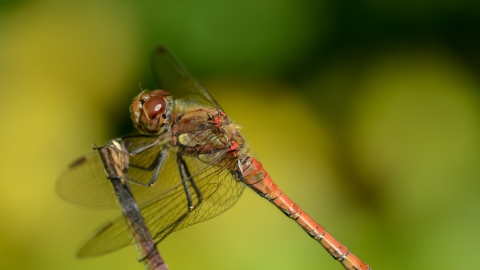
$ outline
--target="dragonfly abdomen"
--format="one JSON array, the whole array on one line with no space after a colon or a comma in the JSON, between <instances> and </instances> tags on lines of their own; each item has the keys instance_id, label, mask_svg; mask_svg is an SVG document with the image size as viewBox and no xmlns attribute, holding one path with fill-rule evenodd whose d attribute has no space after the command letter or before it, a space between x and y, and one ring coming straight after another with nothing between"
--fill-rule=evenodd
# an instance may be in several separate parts
<instances>
[{"instance_id":1,"label":"dragonfly abdomen","mask_svg":"<svg viewBox=\"0 0 480 270\"><path fill-rule=\"evenodd\" d=\"M370 267L359 259L329 233L318 223L305 212L285 194L276 185L264 169L260 162L251 157L247 157L242 163L242 168L245 184L247 185L257 193L268 200L289 217L297 222L310 236L316 240L337 260L341 262L345 269L352 270L371 270Z\"/></svg>"}]
</instances>

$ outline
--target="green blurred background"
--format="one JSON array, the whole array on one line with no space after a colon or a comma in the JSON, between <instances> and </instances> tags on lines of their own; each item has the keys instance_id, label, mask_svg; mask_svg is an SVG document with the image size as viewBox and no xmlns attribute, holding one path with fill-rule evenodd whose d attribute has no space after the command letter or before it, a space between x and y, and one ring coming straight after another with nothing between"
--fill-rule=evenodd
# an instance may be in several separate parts
<instances>
[{"instance_id":1,"label":"green blurred background","mask_svg":"<svg viewBox=\"0 0 480 270\"><path fill-rule=\"evenodd\" d=\"M480 230L480 3L474 0L412 1L346 1L277 0L229 2L217 0L193 1L2 1L0 7L0 113L2 121L0 167L2 217L0 221L0 269L143 269L132 246L106 256L79 261L73 256L79 246L102 224L119 215L119 211L92 210L64 202L54 192L55 181L70 162L90 150L93 142L101 143L133 131L127 107L140 88L156 88L150 69L150 57L153 47L160 42L165 43L188 69L212 94L234 120L242 126L256 156L281 188L337 238L374 269L471 269L478 265ZM174 233L158 246L171 269L343 269L320 246L276 209L247 189L237 205L217 218Z\"/></svg>"}]
</instances>

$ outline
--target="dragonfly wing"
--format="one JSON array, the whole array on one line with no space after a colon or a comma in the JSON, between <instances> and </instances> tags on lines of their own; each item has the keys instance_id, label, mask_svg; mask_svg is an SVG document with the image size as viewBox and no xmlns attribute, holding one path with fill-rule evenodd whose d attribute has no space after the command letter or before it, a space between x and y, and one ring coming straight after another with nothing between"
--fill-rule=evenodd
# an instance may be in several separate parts
<instances>
[{"instance_id":1,"label":"dragonfly wing","mask_svg":"<svg viewBox=\"0 0 480 270\"><path fill-rule=\"evenodd\" d=\"M185 193L182 185L179 179L175 152L172 148L168 153L165 163L155 184L149 187L127 182L138 205L147 205L152 201L159 201L163 206L159 211L166 212L175 210L174 204L181 202L185 205ZM88 241L83 245L77 254L78 257L83 258L103 255L120 249L133 243L130 230L123 215L103 227ZM137 168L131 164L148 167L158 153L162 145L157 145L147 150L142 152L136 156L130 158L130 165L128 171L128 177L136 181L148 182L154 172ZM130 142L133 147L137 147L150 143L146 140L141 142L140 137L135 136L125 139L128 145Z\"/></svg>"},{"instance_id":2,"label":"dragonfly wing","mask_svg":"<svg viewBox=\"0 0 480 270\"><path fill-rule=\"evenodd\" d=\"M65 200L77 204L94 207L114 208L118 206L117 199L110 181L107 177L102 160L98 151L94 151L74 161L60 176L56 184L56 190L60 197ZM147 163L151 163L160 150L165 146L165 142L158 142L154 147L131 158L131 163L139 164L143 166ZM158 136L135 135L126 137L122 139L128 147L129 151L142 147L157 140ZM149 188L139 185L132 184L132 188L137 194L137 200L139 203L156 198L161 191L156 188ZM141 183L147 184L152 176L152 171L144 170L139 170L132 166L131 173L134 180Z\"/></svg>"},{"instance_id":3,"label":"dragonfly wing","mask_svg":"<svg viewBox=\"0 0 480 270\"><path fill-rule=\"evenodd\" d=\"M65 200L76 204L93 207L113 208L118 207L117 199L110 181L107 177L102 160L98 152L94 151L74 161L61 175L56 184L56 190L60 197ZM151 163L158 154L161 148L166 146L164 142L158 142L155 146L131 158L131 163L139 164L142 166L147 163ZM136 198L139 203L156 198L161 191L156 187L148 188L144 186L132 184L132 188L137 195ZM138 135L122 138L130 151L154 142L158 137ZM138 182L147 184L152 176L152 171L135 169L133 165L130 170L131 178Z\"/></svg>"},{"instance_id":4,"label":"dragonfly wing","mask_svg":"<svg viewBox=\"0 0 480 270\"><path fill-rule=\"evenodd\" d=\"M115 207L118 205L116 197L114 193L113 188L105 173L102 161L98 152L92 152L75 161L64 171L58 180L56 186L57 194L67 201L82 205L94 207Z\"/></svg>"},{"instance_id":5,"label":"dragonfly wing","mask_svg":"<svg viewBox=\"0 0 480 270\"><path fill-rule=\"evenodd\" d=\"M103 255L120 249L126 246L130 245L134 243L132 238L131 233L124 217L122 216L104 226L87 242L83 245L77 253L77 258L85 258Z\"/></svg>"},{"instance_id":6,"label":"dragonfly wing","mask_svg":"<svg viewBox=\"0 0 480 270\"><path fill-rule=\"evenodd\" d=\"M244 189L243 182L235 180L229 170L223 167L207 165L196 158L190 157L183 157L191 174L193 182L188 181L188 187L194 209L190 212L188 211L187 198L182 186L178 188L182 191L177 193L175 198L168 198L152 202L152 203L142 206L142 213L154 239L163 240L170 233L200 222L210 219L224 212L234 205L240 197ZM201 197L196 194L195 185L198 187ZM178 175L178 181L181 181ZM236 162L232 159L232 163Z\"/></svg>"},{"instance_id":7,"label":"dragonfly wing","mask_svg":"<svg viewBox=\"0 0 480 270\"><path fill-rule=\"evenodd\" d=\"M195 207L192 211L189 211L186 192L182 184L178 170L162 170L157 181L162 192L150 201L139 204L142 215L153 238L159 241L164 239L170 233L200 222L213 218L230 208L240 197L244 189L243 182L235 180L229 170L219 166L208 165L193 157L183 157L191 174L193 182L188 180L188 190L191 195L192 203ZM133 243L131 240L129 228L122 216L104 227L90 240L82 247L78 254L79 257L89 257L102 255L117 250ZM177 163L176 151L170 150L165 164L170 168ZM196 193L194 185L201 191L201 197ZM135 198L134 185L130 185Z\"/></svg>"},{"instance_id":8,"label":"dragonfly wing","mask_svg":"<svg viewBox=\"0 0 480 270\"><path fill-rule=\"evenodd\" d=\"M153 55L153 70L159 87L170 92L174 99L180 99L184 101L194 100L195 102L207 107L220 108L218 104L202 86L189 74L169 51L165 46L161 45L156 48Z\"/></svg>"}]
</instances>

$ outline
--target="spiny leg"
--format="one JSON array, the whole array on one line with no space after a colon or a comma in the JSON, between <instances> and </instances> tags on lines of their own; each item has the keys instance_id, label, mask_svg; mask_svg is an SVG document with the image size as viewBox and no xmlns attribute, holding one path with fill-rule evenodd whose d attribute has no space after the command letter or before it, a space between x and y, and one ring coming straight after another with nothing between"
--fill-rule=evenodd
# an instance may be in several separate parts
<instances>
[{"instance_id":1,"label":"spiny leg","mask_svg":"<svg viewBox=\"0 0 480 270\"><path fill-rule=\"evenodd\" d=\"M114 141L123 143L121 144L125 146L126 146L124 141L121 140L123 139L115 139L111 141L107 142L107 144L102 146L98 146L95 144L93 144L94 151L105 147L111 149L116 152L129 156L134 156L151 148L157 145L161 142L165 140L165 136L163 136L167 133L162 133L162 134L157 136L159 137L152 142L148 144L141 147L139 147L130 152L125 149L121 149L121 150L117 148L110 142Z\"/></svg>"},{"instance_id":2,"label":"spiny leg","mask_svg":"<svg viewBox=\"0 0 480 270\"><path fill-rule=\"evenodd\" d=\"M203 199L203 197L198 187L193 179L191 174L185 161L180 153L177 153L177 163L179 171L183 186L187 197L188 207L189 211L193 210L193 209L201 203ZM192 198L188 185L188 181L190 183L193 188L195 192L197 197L197 201L198 201L196 205L193 205Z\"/></svg>"},{"instance_id":3,"label":"spiny leg","mask_svg":"<svg viewBox=\"0 0 480 270\"><path fill-rule=\"evenodd\" d=\"M144 167L133 164L130 164L129 167L135 168L140 170L149 171L154 171L152 176L150 180L147 184L131 179L124 179L126 180L140 185L149 187L153 185L155 183L167 157L167 154L168 150L165 146L158 154L155 158L153 162L147 167Z\"/></svg>"}]
</instances>

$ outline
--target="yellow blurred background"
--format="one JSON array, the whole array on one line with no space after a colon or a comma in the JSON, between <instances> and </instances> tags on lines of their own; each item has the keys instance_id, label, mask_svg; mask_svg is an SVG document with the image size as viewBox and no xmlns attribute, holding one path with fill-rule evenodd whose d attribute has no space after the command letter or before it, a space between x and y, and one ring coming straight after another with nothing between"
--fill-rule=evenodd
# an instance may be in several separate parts
<instances>
[{"instance_id":1,"label":"yellow blurred background","mask_svg":"<svg viewBox=\"0 0 480 270\"><path fill-rule=\"evenodd\" d=\"M150 54L157 43L164 42L242 128L255 154L283 190L337 238L374 269L472 269L477 265L476 256L480 249L480 165L480 5L474 1L404 1L395 3L376 1L349 1L277 0L228 2L216 0L184 1L37 1L0 2L0 115L2 121L0 167L2 217L0 221L0 269L144 269L133 247L90 260L77 260L74 255L79 246L102 224L119 215L119 211L91 210L62 201L54 192L55 180L71 161L89 151L93 142L100 143L133 132L128 113L129 102L141 88L156 88L150 69ZM320 246L276 209L247 189L241 200L230 210L216 218L172 234L158 246L170 269L343 269Z\"/></svg>"}]
</instances>

